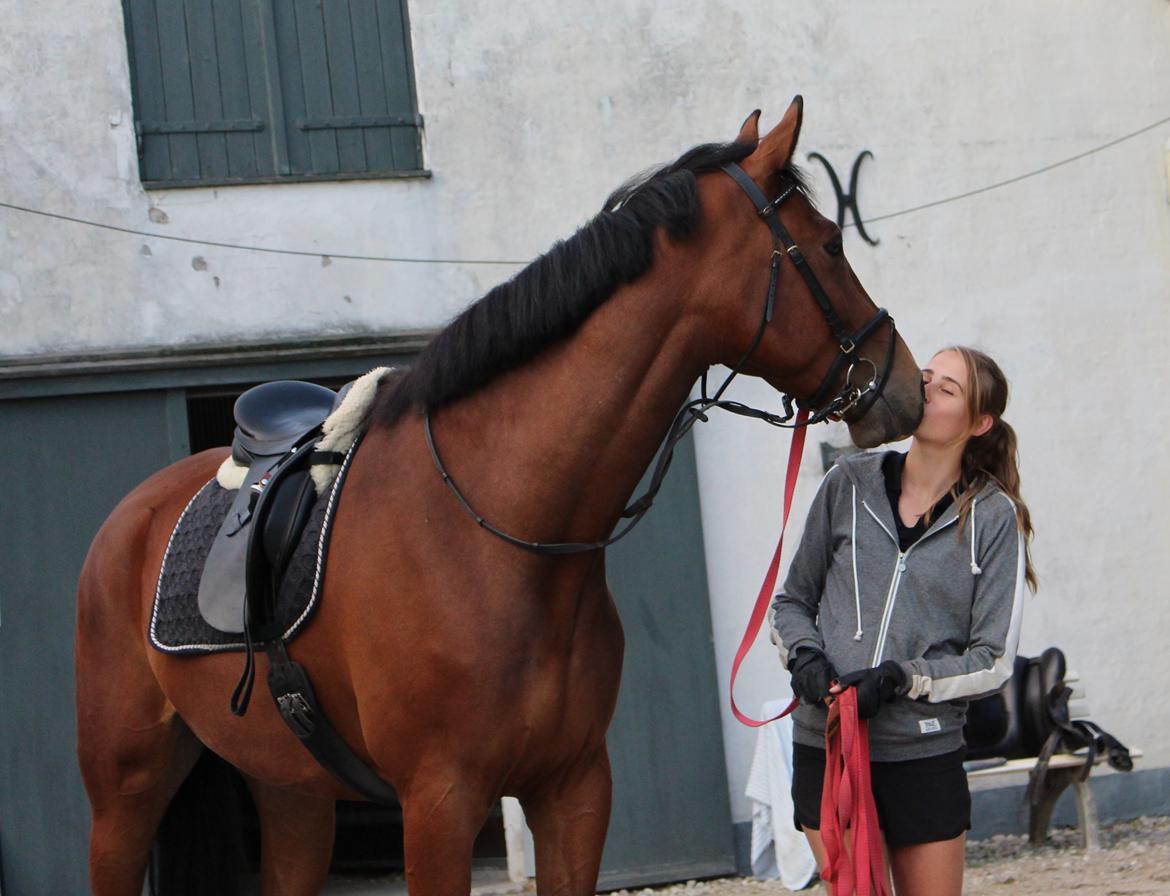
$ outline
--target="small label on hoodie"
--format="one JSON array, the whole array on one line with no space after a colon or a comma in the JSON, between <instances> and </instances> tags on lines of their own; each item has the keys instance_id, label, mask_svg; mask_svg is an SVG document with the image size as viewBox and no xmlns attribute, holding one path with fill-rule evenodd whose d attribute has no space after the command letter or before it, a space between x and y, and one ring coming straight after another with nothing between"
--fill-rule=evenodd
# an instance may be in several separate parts
<instances>
[{"instance_id":1,"label":"small label on hoodie","mask_svg":"<svg viewBox=\"0 0 1170 896\"><path fill-rule=\"evenodd\" d=\"M920 733L925 734L936 733L941 731L941 724L937 718L932 718L930 719L924 719L919 721Z\"/></svg>"}]
</instances>

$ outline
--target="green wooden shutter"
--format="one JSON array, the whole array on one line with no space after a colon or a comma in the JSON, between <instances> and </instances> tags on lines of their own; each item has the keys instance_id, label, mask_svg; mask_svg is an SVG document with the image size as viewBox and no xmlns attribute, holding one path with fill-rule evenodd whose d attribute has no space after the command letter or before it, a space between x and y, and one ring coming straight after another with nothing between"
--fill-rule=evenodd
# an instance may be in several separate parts
<instances>
[{"instance_id":1,"label":"green wooden shutter","mask_svg":"<svg viewBox=\"0 0 1170 896\"><path fill-rule=\"evenodd\" d=\"M261 58L249 58L247 35L258 32L254 4L240 0L218 0L214 4L193 0L126 0L126 25L134 90L136 126L140 143L141 174L144 183L236 182L274 173L271 152L265 141L266 86Z\"/></svg>"},{"instance_id":2,"label":"green wooden shutter","mask_svg":"<svg viewBox=\"0 0 1170 896\"><path fill-rule=\"evenodd\" d=\"M143 183L149 186L180 186L379 176L421 173L421 121L417 114L404 0L163 0L124 0Z\"/></svg>"},{"instance_id":3,"label":"green wooden shutter","mask_svg":"<svg viewBox=\"0 0 1170 896\"><path fill-rule=\"evenodd\" d=\"M404 3L396 0L274 0L276 37L291 171L296 174L375 175L421 170L420 121L416 113Z\"/></svg>"}]
</instances>

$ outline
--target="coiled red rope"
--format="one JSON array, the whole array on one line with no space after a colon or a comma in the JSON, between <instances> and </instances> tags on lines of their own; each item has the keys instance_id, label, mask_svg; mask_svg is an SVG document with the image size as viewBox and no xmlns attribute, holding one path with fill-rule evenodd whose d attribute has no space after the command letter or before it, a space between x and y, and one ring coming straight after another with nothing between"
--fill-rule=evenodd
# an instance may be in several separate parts
<instances>
[{"instance_id":1,"label":"coiled red rope","mask_svg":"<svg viewBox=\"0 0 1170 896\"><path fill-rule=\"evenodd\" d=\"M858 718L856 688L850 687L840 693L830 705L826 725L826 764L820 815L820 832L827 860L821 876L830 884L832 896L890 896L884 858L883 842L872 793L867 722Z\"/></svg>"}]
</instances>

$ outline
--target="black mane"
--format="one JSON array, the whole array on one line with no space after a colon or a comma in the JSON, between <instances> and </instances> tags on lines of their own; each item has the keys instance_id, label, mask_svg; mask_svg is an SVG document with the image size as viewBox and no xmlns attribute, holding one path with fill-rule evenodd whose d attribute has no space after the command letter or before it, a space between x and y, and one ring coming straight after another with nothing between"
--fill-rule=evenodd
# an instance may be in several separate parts
<instances>
[{"instance_id":1,"label":"black mane","mask_svg":"<svg viewBox=\"0 0 1170 896\"><path fill-rule=\"evenodd\" d=\"M674 162L631 179L611 194L598 214L569 238L558 242L511 279L499 285L461 313L426 346L415 365L393 384L393 391L378 416L385 422L392 422L411 404L418 410L436 409L467 395L573 333L591 313L619 287L641 276L653 263L653 232L661 226L673 237L687 237L695 230L700 210L695 176L745 158L755 149L751 144L735 143L696 146ZM801 172L789 167L785 174L804 190Z\"/></svg>"}]
</instances>

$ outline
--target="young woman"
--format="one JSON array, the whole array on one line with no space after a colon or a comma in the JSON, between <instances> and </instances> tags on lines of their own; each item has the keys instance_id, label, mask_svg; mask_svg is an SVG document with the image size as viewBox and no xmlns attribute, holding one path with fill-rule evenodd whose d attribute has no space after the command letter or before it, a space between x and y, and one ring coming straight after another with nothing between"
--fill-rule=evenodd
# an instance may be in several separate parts
<instances>
[{"instance_id":1,"label":"young woman","mask_svg":"<svg viewBox=\"0 0 1170 896\"><path fill-rule=\"evenodd\" d=\"M994 361L979 351L957 346L938 352L924 370L925 410L908 452L861 453L840 459L822 482L783 588L773 601L773 623L781 654L802 705L795 711L793 792L796 824L804 830L822 869L826 858L819 833L826 705L845 685L857 687L860 715L868 717L873 793L898 896L959 896L962 886L965 838L970 825L970 798L963 767L966 702L999 688L1011 674L1018 638L1024 588L1035 584L1028 551L1032 523L1019 493L1015 432L1002 418L1009 394L1006 379Z\"/></svg>"}]
</instances>

